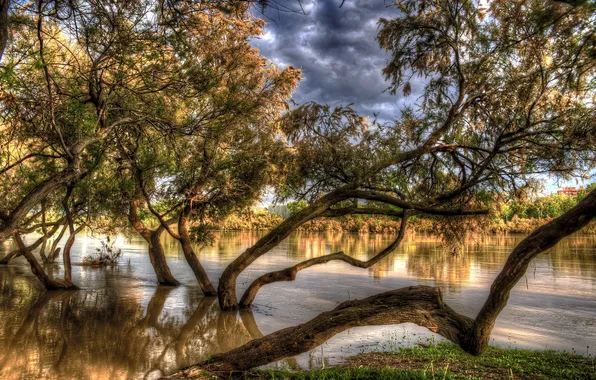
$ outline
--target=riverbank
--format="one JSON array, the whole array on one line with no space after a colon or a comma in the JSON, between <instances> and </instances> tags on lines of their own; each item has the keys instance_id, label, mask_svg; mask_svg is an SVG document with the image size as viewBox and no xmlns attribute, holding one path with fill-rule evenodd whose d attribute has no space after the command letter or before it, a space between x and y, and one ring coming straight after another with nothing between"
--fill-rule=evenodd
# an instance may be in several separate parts
<instances>
[{"instance_id":1,"label":"riverbank","mask_svg":"<svg viewBox=\"0 0 596 380\"><path fill-rule=\"evenodd\" d=\"M306 371L273 370L265 371L261 370L248 372L234 377L238 379L287 380L325 380L336 379L347 380L390 379L411 380L434 379L548 379L596 379L596 363L588 348L587 356L554 351L539 351L491 347L480 357L471 356L452 344L442 343L427 347L418 347L403 349L393 352L377 352L361 354L350 358L341 365L326 369ZM190 379L211 379L218 377L197 371L191 375ZM172 380L177 377L167 377Z\"/></svg>"},{"instance_id":2,"label":"riverbank","mask_svg":"<svg viewBox=\"0 0 596 380\"><path fill-rule=\"evenodd\" d=\"M335 218L322 218L310 221L299 227L297 231L308 232L327 232L338 233L342 232L361 233L393 233L399 230L400 221L390 217L379 215L354 215ZM515 216L511 219L506 221L500 218L486 219L463 218L453 221L453 225L460 226L463 222L468 232L481 229L483 233L501 234L510 233L528 234L553 219L549 217L541 218L522 218ZM209 225L207 229L225 231L265 231L270 230L282 223L284 219L278 215L265 212L254 212L250 211L231 215L223 221ZM440 234L446 230L446 220L432 217L411 217L408 226L409 231L428 234ZM596 234L596 222L592 222L578 233L590 235Z\"/></svg>"}]
</instances>

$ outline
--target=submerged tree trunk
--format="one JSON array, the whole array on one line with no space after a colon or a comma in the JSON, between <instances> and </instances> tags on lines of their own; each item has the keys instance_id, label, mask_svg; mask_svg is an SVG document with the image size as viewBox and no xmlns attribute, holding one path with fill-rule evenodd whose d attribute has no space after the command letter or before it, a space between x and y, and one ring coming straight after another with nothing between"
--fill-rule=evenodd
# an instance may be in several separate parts
<instances>
[{"instance_id":1,"label":"submerged tree trunk","mask_svg":"<svg viewBox=\"0 0 596 380\"><path fill-rule=\"evenodd\" d=\"M166 260L164 250L160 240L161 235L165 229L162 225L153 231L145 227L145 226L138 216L138 198L130 202L128 218L133 227L147 242L149 246L148 251L151 263L155 271L159 285L168 286L178 286L180 283L175 279L170 270Z\"/></svg>"},{"instance_id":2,"label":"submerged tree trunk","mask_svg":"<svg viewBox=\"0 0 596 380\"><path fill-rule=\"evenodd\" d=\"M173 276L167 263L164 250L160 240L160 238L164 230L161 226L157 229L150 232L149 245L149 254L151 262L155 270L159 284L167 286L177 286L181 284Z\"/></svg>"},{"instance_id":3,"label":"submerged tree trunk","mask_svg":"<svg viewBox=\"0 0 596 380\"><path fill-rule=\"evenodd\" d=\"M209 279L207 274L196 255L193 249L188 228L188 217L191 211L190 205L186 205L180 213L178 226L179 234L178 239L180 242L186 260L193 271L198 282L205 296L209 297L213 297L217 296L217 292Z\"/></svg>"},{"instance_id":4,"label":"submerged tree trunk","mask_svg":"<svg viewBox=\"0 0 596 380\"><path fill-rule=\"evenodd\" d=\"M26 258L30 265L33 273L42 283L46 289L50 290L79 289L72 282L59 279L55 280L51 279L45 272L42 267L34 256L30 250L24 243L19 233L14 233L13 237L23 256Z\"/></svg>"},{"instance_id":5,"label":"submerged tree trunk","mask_svg":"<svg viewBox=\"0 0 596 380\"><path fill-rule=\"evenodd\" d=\"M76 235L84 229L84 225L81 225L71 232L63 248L63 260L65 275L65 281L69 282L72 281L72 270L71 257L70 255L72 247L75 242Z\"/></svg>"},{"instance_id":6,"label":"submerged tree trunk","mask_svg":"<svg viewBox=\"0 0 596 380\"><path fill-rule=\"evenodd\" d=\"M267 273L261 276L254 281L245 292L240 302L240 308L247 308L251 306L260 288L268 284L281 281L294 281L299 271L315 265L324 264L334 260L338 260L360 268L369 268L377 263L395 250L401 243L405 235L408 216L407 212L403 213L399 233L395 240L384 249L366 261L357 260L341 251L327 255L317 257L304 261L293 266L282 270Z\"/></svg>"},{"instance_id":7,"label":"submerged tree trunk","mask_svg":"<svg viewBox=\"0 0 596 380\"><path fill-rule=\"evenodd\" d=\"M237 279L241 272L251 264L258 258L268 252L286 238L301 225L321 215L332 205L346 198L347 188L341 189L332 192L324 196L306 208L291 216L274 229L267 234L254 245L248 249L226 267L219 282L218 289L218 298L221 310L234 310L239 309L236 290L236 285Z\"/></svg>"}]
</instances>

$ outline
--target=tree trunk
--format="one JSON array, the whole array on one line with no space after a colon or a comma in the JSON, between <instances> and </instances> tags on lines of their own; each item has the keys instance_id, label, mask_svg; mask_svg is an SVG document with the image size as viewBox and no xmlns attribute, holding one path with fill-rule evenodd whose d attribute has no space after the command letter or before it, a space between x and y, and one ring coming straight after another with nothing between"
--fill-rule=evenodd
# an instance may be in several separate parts
<instances>
[{"instance_id":1,"label":"tree trunk","mask_svg":"<svg viewBox=\"0 0 596 380\"><path fill-rule=\"evenodd\" d=\"M71 259L70 255L73 244L74 245L77 234L84 229L83 224L70 233L70 234L63 248L63 262L65 274L65 281L70 282L72 281L72 268Z\"/></svg>"},{"instance_id":2,"label":"tree trunk","mask_svg":"<svg viewBox=\"0 0 596 380\"><path fill-rule=\"evenodd\" d=\"M486 350L496 319L507 303L512 289L515 285L525 274L532 259L542 252L556 245L560 240L586 226L596 215L596 191L592 191L579 203L569 211L536 230L517 245L508 258L502 270L493 283L487 300L476 318L471 332L462 346L465 350L475 355L479 355Z\"/></svg>"},{"instance_id":3,"label":"tree trunk","mask_svg":"<svg viewBox=\"0 0 596 380\"><path fill-rule=\"evenodd\" d=\"M79 289L72 282L68 282L60 279L52 280L45 272L30 250L24 243L19 233L14 233L13 237L23 256L26 258L30 265L33 273L42 283L46 289L50 290Z\"/></svg>"},{"instance_id":4,"label":"tree trunk","mask_svg":"<svg viewBox=\"0 0 596 380\"><path fill-rule=\"evenodd\" d=\"M57 246L62 238L63 238L65 232L68 227L68 224L65 224L63 228L52 244L50 249L50 253L48 257L48 261L50 262L54 262L57 258L59 254L60 250ZM50 235L51 236L54 234Z\"/></svg>"},{"instance_id":5,"label":"tree trunk","mask_svg":"<svg viewBox=\"0 0 596 380\"><path fill-rule=\"evenodd\" d=\"M168 286L177 286L180 284L173 276L167 264L163 247L160 241L160 237L164 229L163 225L159 227L154 231L147 229L138 216L138 199L131 201L129 207L128 219L133 227L147 242L149 246L148 251L151 263L155 271L159 285Z\"/></svg>"},{"instance_id":6,"label":"tree trunk","mask_svg":"<svg viewBox=\"0 0 596 380\"><path fill-rule=\"evenodd\" d=\"M236 285L237 279L241 272L245 269L258 258L271 250L287 237L301 225L319 216L326 211L329 207L338 202L347 198L346 193L353 188L346 187L329 193L299 212L291 216L270 232L259 240L256 244L249 248L227 266L220 279L218 287L218 298L221 310L237 310L239 307L236 291Z\"/></svg>"},{"instance_id":7,"label":"tree trunk","mask_svg":"<svg viewBox=\"0 0 596 380\"><path fill-rule=\"evenodd\" d=\"M181 284L174 278L166 261L164 250L160 240L160 238L164 230L161 227L150 233L149 246L149 254L151 262L155 270L159 284L166 286L177 286Z\"/></svg>"},{"instance_id":8,"label":"tree trunk","mask_svg":"<svg viewBox=\"0 0 596 380\"><path fill-rule=\"evenodd\" d=\"M6 47L8 36L8 9L10 4L10 0L0 0L0 63L3 56L4 51Z\"/></svg>"},{"instance_id":9,"label":"tree trunk","mask_svg":"<svg viewBox=\"0 0 596 380\"><path fill-rule=\"evenodd\" d=\"M185 208L181 211L178 224L179 236L179 240L185 257L188 263L195 275L205 296L209 297L213 297L217 296L217 292L209 279L207 274L196 255L192 246L188 228L188 217L191 211L190 206L185 204Z\"/></svg>"}]
</instances>

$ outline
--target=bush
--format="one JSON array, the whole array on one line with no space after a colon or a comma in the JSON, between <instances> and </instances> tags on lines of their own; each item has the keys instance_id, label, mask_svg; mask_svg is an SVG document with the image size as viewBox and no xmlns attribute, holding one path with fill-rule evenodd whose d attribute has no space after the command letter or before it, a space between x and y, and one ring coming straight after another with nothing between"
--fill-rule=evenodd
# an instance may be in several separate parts
<instances>
[{"instance_id":1,"label":"bush","mask_svg":"<svg viewBox=\"0 0 596 380\"><path fill-rule=\"evenodd\" d=\"M83 257L83 265L100 266L112 266L117 265L119 259L122 255L122 250L114 247L114 241L113 243L109 237L105 241L101 240L101 247L97 248L93 255Z\"/></svg>"}]
</instances>

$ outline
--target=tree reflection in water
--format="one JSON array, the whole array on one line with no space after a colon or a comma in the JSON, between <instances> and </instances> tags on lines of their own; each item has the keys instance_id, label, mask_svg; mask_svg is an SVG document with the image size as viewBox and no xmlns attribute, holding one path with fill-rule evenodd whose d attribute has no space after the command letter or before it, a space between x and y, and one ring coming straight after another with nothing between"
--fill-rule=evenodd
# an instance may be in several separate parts
<instances>
[{"instance_id":1,"label":"tree reflection in water","mask_svg":"<svg viewBox=\"0 0 596 380\"><path fill-rule=\"evenodd\" d=\"M194 309L189 308L183 316L170 314L165 305L173 288L157 287L145 309L137 300L130 301L119 297L112 291L82 292L44 292L24 314L21 324L11 337L3 336L0 365L0 378L104 379L109 378L151 379L205 359L210 355L232 349L262 335L250 311L234 312L220 312L214 298L200 298L187 303L197 305Z\"/></svg>"}]
</instances>

